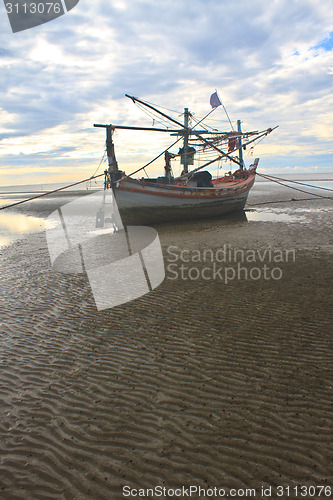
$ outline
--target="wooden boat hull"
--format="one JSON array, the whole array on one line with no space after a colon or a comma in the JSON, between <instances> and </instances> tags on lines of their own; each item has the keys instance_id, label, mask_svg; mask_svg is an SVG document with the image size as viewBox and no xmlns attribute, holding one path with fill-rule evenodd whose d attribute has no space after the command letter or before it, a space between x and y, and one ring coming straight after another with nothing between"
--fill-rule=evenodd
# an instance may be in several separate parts
<instances>
[{"instance_id":1,"label":"wooden boat hull","mask_svg":"<svg viewBox=\"0 0 333 500\"><path fill-rule=\"evenodd\" d=\"M116 186L115 193L120 214L125 225L146 224L154 224L167 221L182 220L216 217L229 213L243 210L249 191L254 183L256 173L250 173L246 179L230 181L225 178L214 179L214 187L203 188L169 185L159 185L144 181L139 181L124 177Z\"/></svg>"}]
</instances>

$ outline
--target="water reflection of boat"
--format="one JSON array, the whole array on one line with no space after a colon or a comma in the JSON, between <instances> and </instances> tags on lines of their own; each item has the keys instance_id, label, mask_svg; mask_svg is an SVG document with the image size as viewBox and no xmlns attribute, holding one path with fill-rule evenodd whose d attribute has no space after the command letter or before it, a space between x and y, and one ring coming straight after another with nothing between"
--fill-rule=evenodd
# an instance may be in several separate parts
<instances>
[{"instance_id":1,"label":"water reflection of boat","mask_svg":"<svg viewBox=\"0 0 333 500\"><path fill-rule=\"evenodd\" d=\"M259 158L247 169L243 159L243 150L251 143L269 134L273 129L269 128L261 131L242 132L240 119L237 123L237 131L225 132L210 129L203 123L209 114L222 103L215 92L211 97L211 111L201 120L194 123L194 118L187 108L184 109L184 123L179 122L150 104L137 98L129 96L133 102L145 107L179 128L174 129L164 128L109 125L94 125L106 129L106 146L109 166L105 173L105 189L112 188L119 208L122 219L125 224L149 224L172 220L180 220L213 217L243 210L249 191L254 183ZM113 132L117 129L165 132L177 137L176 141L145 166L128 175L119 169L116 159L113 140ZM144 169L155 160L164 155L164 175L156 178L147 178L135 179L131 177ZM214 179L209 171L203 170L216 162L224 160L231 161L237 166L236 170ZM183 169L180 176L174 176L171 161L179 159ZM201 160L197 167L189 171L189 166L194 166L195 158L199 152ZM103 226L103 209L97 216L98 225ZM170 152L171 148L181 141L182 145L178 152ZM200 130L195 129L200 123Z\"/></svg>"}]
</instances>

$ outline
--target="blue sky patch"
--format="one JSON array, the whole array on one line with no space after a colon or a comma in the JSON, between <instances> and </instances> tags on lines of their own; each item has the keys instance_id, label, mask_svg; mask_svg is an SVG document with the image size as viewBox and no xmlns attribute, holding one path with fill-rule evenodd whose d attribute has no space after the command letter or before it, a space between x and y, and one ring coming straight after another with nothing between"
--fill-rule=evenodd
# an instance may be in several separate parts
<instances>
[{"instance_id":1,"label":"blue sky patch","mask_svg":"<svg viewBox=\"0 0 333 500\"><path fill-rule=\"evenodd\" d=\"M326 51L331 51L333 48L333 32L330 32L328 37L324 39L324 40L314 47L315 49L319 48L323 48Z\"/></svg>"}]
</instances>

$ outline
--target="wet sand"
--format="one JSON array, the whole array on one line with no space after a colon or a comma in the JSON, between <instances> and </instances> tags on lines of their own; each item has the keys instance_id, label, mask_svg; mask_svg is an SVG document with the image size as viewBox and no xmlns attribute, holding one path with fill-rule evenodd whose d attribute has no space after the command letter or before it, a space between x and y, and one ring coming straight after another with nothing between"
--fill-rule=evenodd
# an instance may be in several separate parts
<instances>
[{"instance_id":1,"label":"wet sand","mask_svg":"<svg viewBox=\"0 0 333 500\"><path fill-rule=\"evenodd\" d=\"M290 200L291 196L278 189L265 193L266 186L259 186L249 197L247 218L237 217L159 226L158 230L167 266L171 247L175 253L187 250L186 256L209 249L215 252L226 244L229 249L262 251L268 248L295 251L295 258L285 262L246 262L245 267L268 265L282 269L281 279L234 279L226 283L220 279L178 279L167 269L165 282L152 292L130 303L97 313L87 278L82 275L64 275L51 269L44 232L31 234L0 250L1 268L1 338L0 499L122 499L122 487L152 488L158 485L173 488L192 485L205 488L255 488L259 499L261 486L329 485L330 481L332 418L331 406L332 384L332 300L330 284L332 280L332 201L323 199L254 206L268 200ZM54 209L54 199L47 209L47 203L31 205L24 213L41 218ZM193 265L200 271L212 263L198 262ZM289 498L297 498L291 490Z\"/></svg>"}]
</instances>

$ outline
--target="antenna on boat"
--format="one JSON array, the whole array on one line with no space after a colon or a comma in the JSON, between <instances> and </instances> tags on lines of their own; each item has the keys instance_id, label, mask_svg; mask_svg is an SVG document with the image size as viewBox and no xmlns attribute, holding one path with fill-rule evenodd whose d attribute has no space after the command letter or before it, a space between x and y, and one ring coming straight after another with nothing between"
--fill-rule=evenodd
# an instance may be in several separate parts
<instances>
[{"instance_id":1,"label":"antenna on boat","mask_svg":"<svg viewBox=\"0 0 333 500\"><path fill-rule=\"evenodd\" d=\"M221 104L227 117L230 124L232 130L234 131L234 128L231 121L227 111L220 97L217 92L216 90L216 93Z\"/></svg>"}]
</instances>

